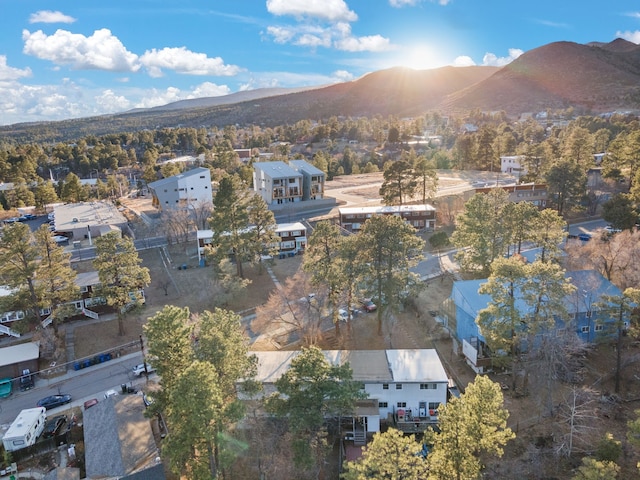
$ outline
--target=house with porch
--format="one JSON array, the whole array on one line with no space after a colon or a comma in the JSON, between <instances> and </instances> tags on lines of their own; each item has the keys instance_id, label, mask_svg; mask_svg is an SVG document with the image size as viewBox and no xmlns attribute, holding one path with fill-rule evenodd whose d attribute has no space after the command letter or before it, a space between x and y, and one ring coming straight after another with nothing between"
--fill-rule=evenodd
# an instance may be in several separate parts
<instances>
[{"instance_id":1,"label":"house with porch","mask_svg":"<svg viewBox=\"0 0 640 480\"><path fill-rule=\"evenodd\" d=\"M584 342L594 342L612 334L613 321L607 313L597 308L603 297L621 295L621 291L598 272L594 270L567 271L565 275L576 288L574 293L564 297L564 303L569 319L555 318L554 332L548 332L557 335L572 332ZM477 373L485 373L492 369L492 353L487 345L486 340L476 322L479 312L487 307L491 301L490 295L478 293L480 286L487 282L487 278L474 280L454 281L450 300L455 308L455 317L451 323L455 322L455 334L467 364ZM516 307L524 317L531 308L516 291ZM625 318L625 325L628 329L629 319Z\"/></svg>"},{"instance_id":2,"label":"house with porch","mask_svg":"<svg viewBox=\"0 0 640 480\"><path fill-rule=\"evenodd\" d=\"M427 426L437 423L439 405L446 403L449 380L441 361L435 349L390 349L388 350L330 350L322 351L326 359L331 365L343 365L348 363L353 372L352 379L362 383L363 390L368 394L368 398L357 402L353 418L353 432L347 434L357 443L364 444L367 438L380 431L382 422L406 432L423 432ZM292 361L301 351L256 351L251 353L258 358L258 372L256 380L263 384L263 395L267 396L276 391L275 383L290 367Z\"/></svg>"},{"instance_id":3,"label":"house with porch","mask_svg":"<svg viewBox=\"0 0 640 480\"><path fill-rule=\"evenodd\" d=\"M73 307L70 316L80 315L90 318L99 319L99 312L95 310L105 310L107 304L106 299L98 294L99 288L101 284L97 270L96 271L80 272L76 273L75 283L79 288L80 294L78 298L65 304ZM8 324L15 321L24 319L29 313L21 310L0 312L0 332L11 336L20 337L18 332L10 328ZM43 319L40 325L44 328L51 324L53 320L51 308L45 307L40 310L40 315ZM144 289L140 288L137 292L130 293L132 300L135 298L141 298L144 304ZM14 294L10 289L0 287L0 296L6 296Z\"/></svg>"},{"instance_id":4,"label":"house with porch","mask_svg":"<svg viewBox=\"0 0 640 480\"><path fill-rule=\"evenodd\" d=\"M307 230L304 224L300 222L286 223L276 225L275 233L280 239L276 246L278 255L282 257L295 255L303 252L306 247L307 239ZM198 248L198 259L200 265L204 261L205 251L206 247L212 244L214 235L212 230L209 229L205 230L198 230L196 233ZM249 229L253 228L250 225Z\"/></svg>"},{"instance_id":5,"label":"house with porch","mask_svg":"<svg viewBox=\"0 0 640 480\"><path fill-rule=\"evenodd\" d=\"M400 216L417 230L424 230L433 231L436 226L436 210L433 206L426 204L412 205L386 206L344 207L339 208L339 218L340 226L348 231L356 233L361 229L366 220L375 215L391 215Z\"/></svg>"}]
</instances>

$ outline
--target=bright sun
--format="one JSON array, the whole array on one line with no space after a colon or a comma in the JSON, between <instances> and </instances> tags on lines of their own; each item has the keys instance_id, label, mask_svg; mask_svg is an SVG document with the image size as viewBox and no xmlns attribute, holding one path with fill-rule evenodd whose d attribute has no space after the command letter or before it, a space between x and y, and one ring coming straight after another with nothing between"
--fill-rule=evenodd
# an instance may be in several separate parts
<instances>
[{"instance_id":1,"label":"bright sun","mask_svg":"<svg viewBox=\"0 0 640 480\"><path fill-rule=\"evenodd\" d=\"M402 66L418 70L429 69L435 68L440 66L434 50L428 46L423 44L418 44L407 48L399 52L396 61L398 66Z\"/></svg>"}]
</instances>

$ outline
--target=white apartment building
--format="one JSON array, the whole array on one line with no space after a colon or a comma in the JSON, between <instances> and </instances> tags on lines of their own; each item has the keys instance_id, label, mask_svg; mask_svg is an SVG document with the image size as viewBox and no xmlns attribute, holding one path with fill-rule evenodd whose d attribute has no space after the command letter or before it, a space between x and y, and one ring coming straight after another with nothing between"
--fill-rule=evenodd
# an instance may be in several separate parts
<instances>
[{"instance_id":1,"label":"white apartment building","mask_svg":"<svg viewBox=\"0 0 640 480\"><path fill-rule=\"evenodd\" d=\"M272 205L299 202L303 199L303 174L284 162L280 161L272 162L258 162L253 164L254 169L253 174L253 186L256 193L260 194L267 205Z\"/></svg>"},{"instance_id":2,"label":"white apartment building","mask_svg":"<svg viewBox=\"0 0 640 480\"><path fill-rule=\"evenodd\" d=\"M198 167L171 177L165 178L149 184L148 187L152 195L152 205L160 210L175 209L194 208L203 204L212 204L213 198L210 172L208 168Z\"/></svg>"}]
</instances>

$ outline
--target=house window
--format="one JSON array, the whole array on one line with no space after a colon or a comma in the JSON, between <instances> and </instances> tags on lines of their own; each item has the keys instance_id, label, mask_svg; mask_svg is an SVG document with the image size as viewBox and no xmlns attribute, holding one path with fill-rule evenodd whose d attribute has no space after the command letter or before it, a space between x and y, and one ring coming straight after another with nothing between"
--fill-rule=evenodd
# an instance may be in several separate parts
<instances>
[{"instance_id":1,"label":"house window","mask_svg":"<svg viewBox=\"0 0 640 480\"><path fill-rule=\"evenodd\" d=\"M399 408L406 408L406 402L397 402L396 406Z\"/></svg>"},{"instance_id":2,"label":"house window","mask_svg":"<svg viewBox=\"0 0 640 480\"><path fill-rule=\"evenodd\" d=\"M292 184L296 182L295 178L290 178L289 181L290 184Z\"/></svg>"},{"instance_id":3,"label":"house window","mask_svg":"<svg viewBox=\"0 0 640 480\"><path fill-rule=\"evenodd\" d=\"M388 383L384 383L383 385L382 383L382 388L383 390L387 390L389 389L389 385Z\"/></svg>"},{"instance_id":4,"label":"house window","mask_svg":"<svg viewBox=\"0 0 640 480\"><path fill-rule=\"evenodd\" d=\"M88 292L88 286L82 286L80 290L83 294L84 293Z\"/></svg>"},{"instance_id":5,"label":"house window","mask_svg":"<svg viewBox=\"0 0 640 480\"><path fill-rule=\"evenodd\" d=\"M437 384L433 383L424 383L420 384L420 390L433 389L437 389Z\"/></svg>"},{"instance_id":6,"label":"house window","mask_svg":"<svg viewBox=\"0 0 640 480\"><path fill-rule=\"evenodd\" d=\"M590 327L588 326L585 326L581 327L581 332L584 333L589 333L590 329Z\"/></svg>"},{"instance_id":7,"label":"house window","mask_svg":"<svg viewBox=\"0 0 640 480\"><path fill-rule=\"evenodd\" d=\"M378 404L378 408L388 408L388 402L380 402L379 400Z\"/></svg>"},{"instance_id":8,"label":"house window","mask_svg":"<svg viewBox=\"0 0 640 480\"><path fill-rule=\"evenodd\" d=\"M401 390L402 388L402 384L398 383L400 384L396 384L396 390Z\"/></svg>"},{"instance_id":9,"label":"house window","mask_svg":"<svg viewBox=\"0 0 640 480\"><path fill-rule=\"evenodd\" d=\"M594 330L595 332L599 332L603 331L603 325L599 324L594 326Z\"/></svg>"}]
</instances>

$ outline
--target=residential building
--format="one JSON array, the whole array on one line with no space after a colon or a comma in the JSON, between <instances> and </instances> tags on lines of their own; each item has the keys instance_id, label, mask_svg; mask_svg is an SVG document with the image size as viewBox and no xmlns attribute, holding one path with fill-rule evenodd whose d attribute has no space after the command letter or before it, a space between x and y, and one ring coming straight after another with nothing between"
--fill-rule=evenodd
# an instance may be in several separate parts
<instances>
[{"instance_id":1,"label":"residential building","mask_svg":"<svg viewBox=\"0 0 640 480\"><path fill-rule=\"evenodd\" d=\"M548 195L548 192L546 184L527 183L506 185L495 187L481 187L475 188L474 193L488 193L494 188L500 188L508 193L508 200L513 203L528 202L534 204L540 209L546 208Z\"/></svg>"},{"instance_id":2,"label":"residential building","mask_svg":"<svg viewBox=\"0 0 640 480\"><path fill-rule=\"evenodd\" d=\"M501 166L501 172L504 173L515 175L518 179L523 176L527 175L527 168L523 165L524 155L517 155L513 156L500 156Z\"/></svg>"},{"instance_id":3,"label":"residential building","mask_svg":"<svg viewBox=\"0 0 640 480\"><path fill-rule=\"evenodd\" d=\"M563 300L570 319L555 318L555 332L548 332L557 334L573 332L584 342L594 342L611 334L613 321L608 314L598 310L597 305L604 296L621 296L621 291L595 270L567 271L565 275L577 289ZM469 366L478 373L483 373L491 369L491 353L476 322L479 313L491 303L491 295L479 293L479 289L488 279L454 281L450 299L455 309L455 318L450 320L449 324L455 323L455 334L462 347L462 352ZM530 308L516 291L516 307L522 316L526 316Z\"/></svg>"},{"instance_id":4,"label":"residential building","mask_svg":"<svg viewBox=\"0 0 640 480\"><path fill-rule=\"evenodd\" d=\"M305 225L299 222L291 223L277 224L275 231L280 240L277 246L278 254L282 256L293 255L300 253L306 248L307 237L306 236L306 229ZM198 230L196 235L198 246L198 255L199 263L202 264L204 257L206 247L212 243L214 234L212 230Z\"/></svg>"},{"instance_id":5,"label":"residential building","mask_svg":"<svg viewBox=\"0 0 640 480\"><path fill-rule=\"evenodd\" d=\"M278 247L278 254L282 257L287 255L291 256L303 252L306 247L307 240L306 233L306 228L301 222L291 223L277 224L275 232L280 238L280 241Z\"/></svg>"},{"instance_id":6,"label":"residential building","mask_svg":"<svg viewBox=\"0 0 640 480\"><path fill-rule=\"evenodd\" d=\"M192 209L204 204L211 204L213 201L212 186L209 168L199 167L182 173L150 183L148 187L152 195L152 205L160 210L173 209Z\"/></svg>"},{"instance_id":7,"label":"residential building","mask_svg":"<svg viewBox=\"0 0 640 480\"><path fill-rule=\"evenodd\" d=\"M92 201L58 205L54 206L54 228L58 234L66 236L73 242L87 240L91 245L92 239L117 230L120 234L128 228L128 222L126 218L113 203L104 201Z\"/></svg>"},{"instance_id":8,"label":"residential building","mask_svg":"<svg viewBox=\"0 0 640 480\"><path fill-rule=\"evenodd\" d=\"M106 398L83 412L83 421L86 477L95 479L100 478L117 478L121 479L148 478L163 480L165 476L149 418L145 417L145 406L141 395L114 395ZM145 471L147 476L141 476Z\"/></svg>"},{"instance_id":9,"label":"residential building","mask_svg":"<svg viewBox=\"0 0 640 480\"><path fill-rule=\"evenodd\" d=\"M80 296L76 299L66 303L73 306L76 315L81 315L95 319L99 319L99 313L93 310L99 310L105 308L106 304L106 299L98 295L100 283L99 275L97 271L90 271L76 273L75 283L80 288ZM9 311L0 314L0 333L3 333L14 336L19 337L19 335L4 324L25 318L27 314L23 311ZM40 310L40 316L45 319L42 322L42 327L48 326L52 321L51 308L47 307ZM0 296L10 296L13 292L5 287L0 287ZM144 291L142 288L136 292L136 297L141 297L144 303Z\"/></svg>"},{"instance_id":10,"label":"residential building","mask_svg":"<svg viewBox=\"0 0 640 480\"><path fill-rule=\"evenodd\" d=\"M362 227L364 223L369 218L375 215L392 215L399 216L418 230L434 230L436 226L436 210L433 206L426 204L420 205L380 206L356 207L345 207L339 208L339 218L340 226L346 230L352 232L358 232Z\"/></svg>"},{"instance_id":11,"label":"residential building","mask_svg":"<svg viewBox=\"0 0 640 480\"><path fill-rule=\"evenodd\" d=\"M254 169L253 174L253 187L255 192L260 194L267 205L275 205L298 202L302 201L303 195L303 174L284 162L280 161L272 162L257 162L253 164Z\"/></svg>"},{"instance_id":12,"label":"residential building","mask_svg":"<svg viewBox=\"0 0 640 480\"><path fill-rule=\"evenodd\" d=\"M323 198L325 181L326 176L323 171L303 160L290 160L289 165L303 175L303 201L321 199Z\"/></svg>"},{"instance_id":13,"label":"residential building","mask_svg":"<svg viewBox=\"0 0 640 480\"><path fill-rule=\"evenodd\" d=\"M428 424L436 424L439 406L446 403L449 380L436 350L432 349L398 349L396 350L332 350L322 351L326 359L331 365L343 365L348 363L353 372L352 379L361 383L369 398L358 403L354 417L354 436L364 439L363 435L369 436L380 430L381 421L407 432L423 432ZM301 351L254 351L258 361L257 380L263 384L263 395L267 396L276 391L275 383L290 367L292 361Z\"/></svg>"},{"instance_id":14,"label":"residential building","mask_svg":"<svg viewBox=\"0 0 640 480\"><path fill-rule=\"evenodd\" d=\"M0 348L0 378L19 378L23 373L23 371L28 369L31 372L39 372L39 342L28 342L16 345Z\"/></svg>"}]
</instances>

